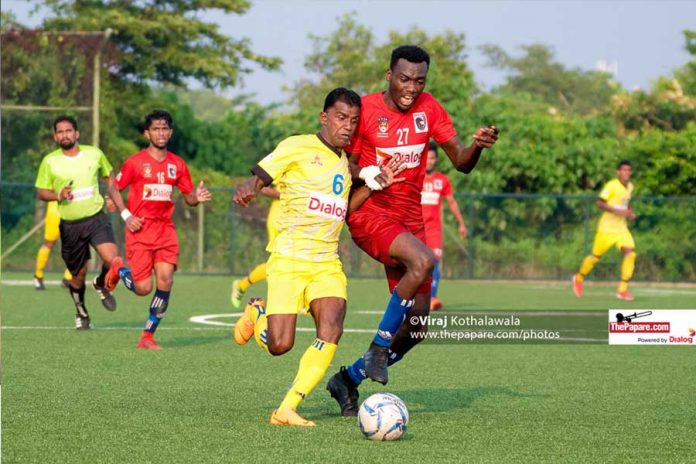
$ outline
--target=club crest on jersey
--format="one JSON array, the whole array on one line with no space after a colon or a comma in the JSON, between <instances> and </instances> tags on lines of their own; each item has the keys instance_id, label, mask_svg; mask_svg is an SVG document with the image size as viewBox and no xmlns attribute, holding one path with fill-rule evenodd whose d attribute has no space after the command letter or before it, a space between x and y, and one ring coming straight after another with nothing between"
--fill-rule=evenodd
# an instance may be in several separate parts
<instances>
[{"instance_id":1,"label":"club crest on jersey","mask_svg":"<svg viewBox=\"0 0 696 464\"><path fill-rule=\"evenodd\" d=\"M376 135L379 137L387 137L388 135L388 125L389 119L385 116L383 116L377 119L378 123L378 132L380 132Z\"/></svg>"},{"instance_id":2,"label":"club crest on jersey","mask_svg":"<svg viewBox=\"0 0 696 464\"><path fill-rule=\"evenodd\" d=\"M346 216L347 208L347 203L346 199L330 195L325 194L321 192L313 191L310 194L307 206L307 212L311 214L331 219L335 221L344 221Z\"/></svg>"},{"instance_id":3,"label":"club crest on jersey","mask_svg":"<svg viewBox=\"0 0 696 464\"><path fill-rule=\"evenodd\" d=\"M148 178L152 177L152 171L151 164L149 163L143 163L143 169L144 169L143 173L143 177Z\"/></svg>"},{"instance_id":4,"label":"club crest on jersey","mask_svg":"<svg viewBox=\"0 0 696 464\"><path fill-rule=\"evenodd\" d=\"M413 114L413 122L414 120L415 133L424 133L428 132L428 123L426 115L424 112L417 112Z\"/></svg>"},{"instance_id":5,"label":"club crest on jersey","mask_svg":"<svg viewBox=\"0 0 696 464\"><path fill-rule=\"evenodd\" d=\"M319 155L315 155L314 159L309 163L312 165L323 166L323 164Z\"/></svg>"},{"instance_id":6,"label":"club crest on jersey","mask_svg":"<svg viewBox=\"0 0 696 464\"><path fill-rule=\"evenodd\" d=\"M167 166L167 174L168 178L172 179L176 179L176 165L174 164L168 163Z\"/></svg>"}]
</instances>

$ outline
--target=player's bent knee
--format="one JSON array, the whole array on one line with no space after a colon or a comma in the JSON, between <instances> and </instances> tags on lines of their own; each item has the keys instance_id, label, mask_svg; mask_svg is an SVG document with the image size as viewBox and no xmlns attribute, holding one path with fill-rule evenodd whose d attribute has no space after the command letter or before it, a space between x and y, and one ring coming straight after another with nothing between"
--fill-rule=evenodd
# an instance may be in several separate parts
<instances>
[{"instance_id":1,"label":"player's bent knee","mask_svg":"<svg viewBox=\"0 0 696 464\"><path fill-rule=\"evenodd\" d=\"M144 281L136 281L135 284L135 293L140 296L144 296L149 294L152 290L152 283L149 279Z\"/></svg>"},{"instance_id":2,"label":"player's bent knee","mask_svg":"<svg viewBox=\"0 0 696 464\"><path fill-rule=\"evenodd\" d=\"M156 280L157 280L157 284L158 288L163 289L169 289L172 287L173 283L173 276L166 276L164 277L158 276Z\"/></svg>"},{"instance_id":3,"label":"player's bent knee","mask_svg":"<svg viewBox=\"0 0 696 464\"><path fill-rule=\"evenodd\" d=\"M275 356L279 356L284 354L291 350L294 344L293 340L275 340L271 338L268 342L268 350L271 355Z\"/></svg>"},{"instance_id":4,"label":"player's bent knee","mask_svg":"<svg viewBox=\"0 0 696 464\"><path fill-rule=\"evenodd\" d=\"M430 275L431 277L435 264L435 258L433 252L424 253L416 260L415 264L411 270L418 281L424 282Z\"/></svg>"},{"instance_id":5,"label":"player's bent knee","mask_svg":"<svg viewBox=\"0 0 696 464\"><path fill-rule=\"evenodd\" d=\"M343 333L343 327L332 327L328 329L324 328L320 331L318 331L317 336L320 339L329 343L338 344Z\"/></svg>"}]
</instances>

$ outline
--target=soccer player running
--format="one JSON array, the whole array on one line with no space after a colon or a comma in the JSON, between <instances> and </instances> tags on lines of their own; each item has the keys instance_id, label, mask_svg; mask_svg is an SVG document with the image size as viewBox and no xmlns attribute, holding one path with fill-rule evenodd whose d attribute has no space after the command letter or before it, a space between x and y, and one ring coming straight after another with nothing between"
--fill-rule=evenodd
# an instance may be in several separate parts
<instances>
[{"instance_id":1,"label":"soccer player running","mask_svg":"<svg viewBox=\"0 0 696 464\"><path fill-rule=\"evenodd\" d=\"M616 294L617 298L628 301L633 301L634 297L628 290L628 281L632 278L634 270L636 257L634 240L627 226L627 220L635 220L636 216L629 204L633 190L633 185L630 181L632 174L632 167L629 161L623 160L617 165L617 178L606 183L600 193L596 205L604 211L599 221L591 255L585 257L578 272L572 277L573 291L577 297L582 297L584 279L590 272L603 255L613 246L617 247L623 255L621 267L621 280Z\"/></svg>"},{"instance_id":2,"label":"soccer player running","mask_svg":"<svg viewBox=\"0 0 696 464\"><path fill-rule=\"evenodd\" d=\"M436 166L438 158L438 147L436 143L430 142L426 163L426 173L421 194L421 201L425 230L426 244L432 251L436 260L432 274L430 310L438 310L442 308L442 301L437 298L437 294L440 280L440 265L442 258L443 245L442 198L446 198L450 210L457 221L459 237L464 241L468 232L456 200L453 195L452 188L449 178L444 174L436 170Z\"/></svg>"},{"instance_id":3,"label":"soccer player running","mask_svg":"<svg viewBox=\"0 0 696 464\"><path fill-rule=\"evenodd\" d=\"M44 271L51 252L56 243L60 237L59 225L60 223L60 217L58 211L58 201L49 201L46 208L44 232L44 240L37 253L34 277L33 275L35 290L45 290L44 279ZM65 287L68 288L73 275L65 268L61 284Z\"/></svg>"},{"instance_id":4,"label":"soccer player running","mask_svg":"<svg viewBox=\"0 0 696 464\"><path fill-rule=\"evenodd\" d=\"M72 116L62 115L55 119L53 125L55 142L59 145L58 149L46 155L41 162L35 184L38 199L46 202L57 201L60 220L61 255L72 278L68 288L76 308L76 329L81 330L91 329L91 320L84 300L87 265L90 255L90 244L94 247L104 263L101 272L94 280L92 284L106 309L112 311L116 309L116 301L111 293L118 281L118 270L124 262L119 256L114 234L110 221L103 211L104 200L99 191L98 175L102 177L107 187L109 195L118 207L125 208L115 185L111 166L100 148L78 144L80 134L76 120Z\"/></svg>"},{"instance_id":5,"label":"soccer player running","mask_svg":"<svg viewBox=\"0 0 696 464\"><path fill-rule=\"evenodd\" d=\"M116 178L116 185L120 191L130 187L128 195L128 208L120 207L120 214L128 222L125 233L127 258L130 266L119 269L119 275L128 289L141 296L148 295L152 290L152 274L155 273L155 292L149 307L149 316L136 348L155 350L161 349L154 339L155 332L167 309L179 256L179 244L174 224L171 218L175 207L172 199L173 187L177 187L188 205L195 206L212 198L202 180L194 191L190 173L184 160L166 149L173 132L171 115L167 111L156 110L145 116L143 133L150 145L127 159Z\"/></svg>"},{"instance_id":6,"label":"soccer player running","mask_svg":"<svg viewBox=\"0 0 696 464\"><path fill-rule=\"evenodd\" d=\"M234 339L242 346L254 335L258 344L272 355L277 356L288 352L294 344L297 315L309 311L316 324L316 338L302 356L296 377L280 406L272 413L270 423L276 425L315 426L314 422L302 418L296 411L301 401L307 397L323 377L334 356L342 333L346 307L346 280L338 254L338 240L347 213L359 205L370 194L367 188L356 190L348 202L352 181L347 157L342 148L349 144L360 119L361 98L354 92L344 88L336 88L327 95L320 115L321 131L317 134L292 136L284 140L252 169L253 176L238 188L234 197L235 204L247 206L261 188L275 182L280 190L279 234L267 247L271 255L267 263L268 279L268 303L265 310L262 303L252 300L235 326Z\"/></svg>"},{"instance_id":7,"label":"soccer player running","mask_svg":"<svg viewBox=\"0 0 696 464\"><path fill-rule=\"evenodd\" d=\"M363 97L360 124L353 145L347 149L355 166L353 170L374 191L348 219L351 234L356 244L372 257L384 264L391 296L375 336L367 352L347 369L343 368L329 380L327 388L339 404L343 415L357 415L358 385L367 377L384 384L388 382L387 365L398 361L423 338L415 337L411 333L427 331L427 326L416 323L412 316L425 316L429 312L431 275L436 259L425 243L423 219L420 200L425 170L423 159L430 137L440 144L457 170L467 173L474 168L483 149L492 147L497 139L497 129L493 127L480 127L473 136L473 143L466 148L461 144L448 114L435 98L424 92L430 59L429 55L420 47L408 45L393 49L389 68L386 72L388 90ZM406 180L386 189L378 166L391 159L396 159L406 168L402 175Z\"/></svg>"},{"instance_id":8,"label":"soccer player running","mask_svg":"<svg viewBox=\"0 0 696 464\"><path fill-rule=\"evenodd\" d=\"M231 298L231 302L234 308L239 308L241 305L241 300L244 294L252 285L267 279L266 261L254 267L248 275L241 279L233 280L232 285ZM260 194L271 198L271 202L267 216L266 225L269 245L274 240L278 233L278 220L280 209L280 193L273 185L260 189Z\"/></svg>"}]
</instances>

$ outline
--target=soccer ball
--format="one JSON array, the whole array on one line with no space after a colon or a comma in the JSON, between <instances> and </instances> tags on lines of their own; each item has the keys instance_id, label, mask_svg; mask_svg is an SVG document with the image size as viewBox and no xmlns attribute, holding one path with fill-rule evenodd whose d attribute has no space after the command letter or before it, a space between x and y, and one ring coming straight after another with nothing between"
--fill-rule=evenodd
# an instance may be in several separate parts
<instances>
[{"instance_id":1,"label":"soccer ball","mask_svg":"<svg viewBox=\"0 0 696 464\"><path fill-rule=\"evenodd\" d=\"M408 410L402 400L395 395L388 393L378 393L372 395L365 400L360 407L358 415L358 421L360 429L364 436L369 440L384 441L391 441L400 439L406 431L409 420Z\"/></svg>"}]
</instances>

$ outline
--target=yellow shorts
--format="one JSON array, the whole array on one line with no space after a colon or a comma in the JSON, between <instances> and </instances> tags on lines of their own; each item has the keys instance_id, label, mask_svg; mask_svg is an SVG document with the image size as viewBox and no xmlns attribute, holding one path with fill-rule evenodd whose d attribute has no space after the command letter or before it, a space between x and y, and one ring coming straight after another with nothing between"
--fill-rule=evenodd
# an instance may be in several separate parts
<instances>
[{"instance_id":1,"label":"yellow shorts","mask_svg":"<svg viewBox=\"0 0 696 464\"><path fill-rule=\"evenodd\" d=\"M623 248L635 248L634 240L630 232L627 228L623 230L607 232L603 231L598 231L595 236L592 252L593 255L599 257L608 251L611 247L615 245L619 251Z\"/></svg>"},{"instance_id":2,"label":"yellow shorts","mask_svg":"<svg viewBox=\"0 0 696 464\"><path fill-rule=\"evenodd\" d=\"M56 201L48 202L47 207L45 219L44 236L44 241L55 242L60 238L59 226L60 222L60 217L58 211L58 205Z\"/></svg>"},{"instance_id":3,"label":"yellow shorts","mask_svg":"<svg viewBox=\"0 0 696 464\"><path fill-rule=\"evenodd\" d=\"M316 263L278 256L272 254L267 263L268 296L266 314L300 314L308 312L311 301L322 298L333 297L347 299L347 280L342 268L340 260Z\"/></svg>"}]
</instances>

